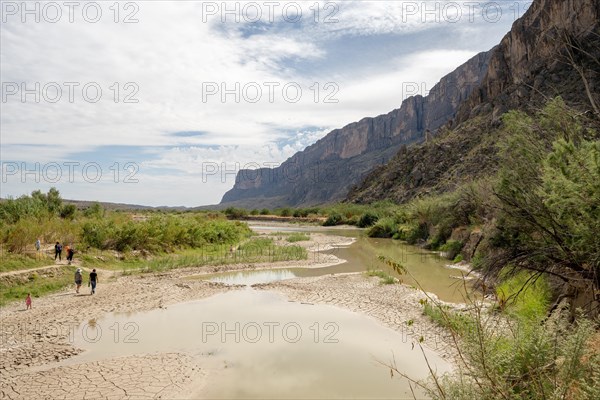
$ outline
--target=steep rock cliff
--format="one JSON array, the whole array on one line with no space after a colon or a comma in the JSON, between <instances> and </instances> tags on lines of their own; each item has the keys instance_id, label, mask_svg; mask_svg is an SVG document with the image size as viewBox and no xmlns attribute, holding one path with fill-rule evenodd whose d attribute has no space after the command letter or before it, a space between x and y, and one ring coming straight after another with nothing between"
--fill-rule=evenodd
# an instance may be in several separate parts
<instances>
[{"instance_id":1,"label":"steep rock cliff","mask_svg":"<svg viewBox=\"0 0 600 400\"><path fill-rule=\"evenodd\" d=\"M272 169L242 170L238 173L234 187L224 195L221 204L256 208L261 207L300 206L343 200L351 186L357 183L374 167L385 164L402 146L422 141L428 132L433 132L456 117L458 106L468 99L474 88L478 87L487 69L490 52L484 52L477 55L440 80L425 97L419 95L410 97L403 101L400 108L373 118L366 118L331 132L319 141L288 159L281 166Z\"/></svg>"},{"instance_id":2,"label":"steep rock cliff","mask_svg":"<svg viewBox=\"0 0 600 400\"><path fill-rule=\"evenodd\" d=\"M495 120L509 109L523 109L529 107L537 107L548 99L559 95L572 105L589 109L589 103L580 74L574 69L568 54L572 53L575 63L584 70L588 80L592 83L591 91L599 94L600 52L600 33L599 28L600 0L535 0L525 14L513 24L511 31L506 35L492 53L487 71L479 88L473 91L468 100L460 106L455 125L465 121L474 116L491 112Z\"/></svg>"},{"instance_id":3,"label":"steep rock cliff","mask_svg":"<svg viewBox=\"0 0 600 400\"><path fill-rule=\"evenodd\" d=\"M387 165L376 168L358 185L351 190L348 196L349 201L364 203L385 199L404 202L423 194L444 192L477 178L495 173L498 167L497 144L501 115L510 109L535 110L549 99L559 95L570 105L590 115L594 113L588 93L600 103L600 0L535 0L523 17L515 22L511 30L492 51L487 71L480 86L474 90L465 102L459 106L456 119L447 125L452 129L441 135L434 141L398 153ZM580 72L582 72L588 85L588 91Z\"/></svg>"}]
</instances>

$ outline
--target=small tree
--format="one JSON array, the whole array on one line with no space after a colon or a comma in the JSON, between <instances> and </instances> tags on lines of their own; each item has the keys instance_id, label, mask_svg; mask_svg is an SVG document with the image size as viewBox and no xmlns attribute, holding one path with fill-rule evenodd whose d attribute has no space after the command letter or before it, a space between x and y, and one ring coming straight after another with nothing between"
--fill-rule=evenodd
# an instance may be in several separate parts
<instances>
[{"instance_id":1,"label":"small tree","mask_svg":"<svg viewBox=\"0 0 600 400\"><path fill-rule=\"evenodd\" d=\"M593 300L600 289L600 167L600 142L585 139L594 136L594 132L584 129L575 113L565 107L561 99L553 100L535 119L519 113L509 113L505 119L507 139L504 154L505 164L494 192L498 202L499 213L495 231L490 241L495 249L483 264L489 271L497 272L510 263L516 270L526 269L550 275L566 283L564 295L577 297L583 292L591 296L588 312L597 305Z\"/></svg>"}]
</instances>

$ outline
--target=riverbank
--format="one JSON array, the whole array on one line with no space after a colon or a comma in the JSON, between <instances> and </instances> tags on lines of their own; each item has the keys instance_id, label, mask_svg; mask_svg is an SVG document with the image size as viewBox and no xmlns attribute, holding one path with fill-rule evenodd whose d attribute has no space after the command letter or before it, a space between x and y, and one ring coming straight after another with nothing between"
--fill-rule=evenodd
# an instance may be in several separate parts
<instances>
[{"instance_id":1,"label":"riverbank","mask_svg":"<svg viewBox=\"0 0 600 400\"><path fill-rule=\"evenodd\" d=\"M77 296L72 289L34 299L33 310L24 310L24 303L13 303L3 307L0 313L1 346L0 351L0 390L3 398L11 399L42 398L162 398L184 397L192 386L197 393L209 380L214 366L210 366L210 360L172 352L112 358L72 365L69 359L83 350L74 346L73 335L77 334L77 327L86 322L90 325L108 313L133 313L168 307L174 304L206 298L220 293L243 288L188 278L193 275L239 270L293 267L319 267L342 261L317 251L351 243L348 238L311 233L310 240L295 243L307 248L312 256L307 260L272 263L219 265L196 268L182 268L163 273L100 276L97 294L90 296L85 289ZM342 274L312 278L302 278L262 285L255 285L254 289L280 292L291 301L330 304L368 315L399 333L416 345L422 340L425 345L450 360L454 357L447 336L422 314L420 300L424 297L421 292L404 285L380 285L378 278L369 278L362 274ZM104 334L114 334L106 328ZM283 235L278 241L285 242Z\"/></svg>"}]
</instances>

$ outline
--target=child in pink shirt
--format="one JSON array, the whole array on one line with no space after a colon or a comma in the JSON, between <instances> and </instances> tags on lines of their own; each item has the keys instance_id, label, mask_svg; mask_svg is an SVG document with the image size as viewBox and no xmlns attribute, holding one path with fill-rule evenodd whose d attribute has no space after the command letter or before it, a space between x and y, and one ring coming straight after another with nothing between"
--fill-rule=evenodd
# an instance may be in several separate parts
<instances>
[{"instance_id":1,"label":"child in pink shirt","mask_svg":"<svg viewBox=\"0 0 600 400\"><path fill-rule=\"evenodd\" d=\"M26 301L26 305L27 309L31 309L32 307L32 302L31 295L30 292L27 296Z\"/></svg>"}]
</instances>

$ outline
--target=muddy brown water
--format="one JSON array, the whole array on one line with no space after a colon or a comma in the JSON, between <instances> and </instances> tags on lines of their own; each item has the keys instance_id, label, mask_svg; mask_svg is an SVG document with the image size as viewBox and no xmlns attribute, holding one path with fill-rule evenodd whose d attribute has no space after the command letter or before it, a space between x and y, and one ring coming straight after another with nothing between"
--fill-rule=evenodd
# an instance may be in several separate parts
<instances>
[{"instance_id":1,"label":"muddy brown water","mask_svg":"<svg viewBox=\"0 0 600 400\"><path fill-rule=\"evenodd\" d=\"M164 309L132 314L110 314L96 321L82 325L75 336L75 345L88 350L68 361L74 363L156 352L180 352L197 357L199 364L210 372L208 385L191 392L189 398L234 399L349 398L376 398L387 399L412 398L407 381L396 377L392 379L386 365L394 362L398 369L415 379L425 379L429 373L420 349L408 335L382 326L375 319L332 306L294 303L277 294L246 288L221 294L197 301L177 304ZM450 370L450 365L431 351L426 350L427 357L432 366L440 373Z\"/></svg>"},{"instance_id":2,"label":"muddy brown water","mask_svg":"<svg viewBox=\"0 0 600 400\"><path fill-rule=\"evenodd\" d=\"M75 346L87 350L63 363L70 364L148 353L179 352L194 356L208 375L207 384L199 382L186 394L188 398L226 399L369 398L394 399L413 398L406 379L391 378L387 365L391 363L414 379L425 379L428 375L428 366L418 345L408 333L391 330L370 317L333 306L291 302L279 294L247 287L196 301L178 304L146 312L123 314L108 314L98 320L80 325L75 335ZM395 273L376 259L381 254L402 263L425 290L433 292L446 301L462 300L457 280L450 277L461 273L444 267L449 262L432 253L394 241L368 238L359 230L327 230L310 227L295 228L267 227L263 225L260 230L285 231L316 231L355 238L355 243L316 254L320 258L333 254L347 261L342 264L323 268L292 268L224 273L201 277L206 279L234 284L252 284L308 276L382 269ZM451 365L431 351L425 349L427 360L438 373L450 371ZM402 276L405 283L413 283L413 277ZM417 398L426 397L417 391Z\"/></svg>"}]
</instances>

